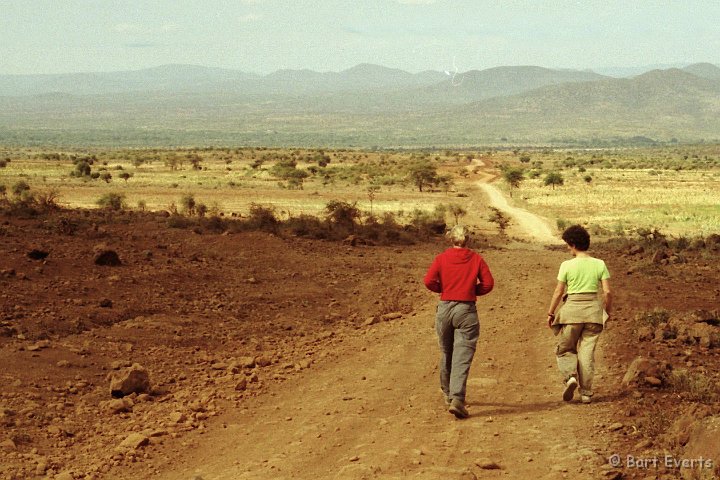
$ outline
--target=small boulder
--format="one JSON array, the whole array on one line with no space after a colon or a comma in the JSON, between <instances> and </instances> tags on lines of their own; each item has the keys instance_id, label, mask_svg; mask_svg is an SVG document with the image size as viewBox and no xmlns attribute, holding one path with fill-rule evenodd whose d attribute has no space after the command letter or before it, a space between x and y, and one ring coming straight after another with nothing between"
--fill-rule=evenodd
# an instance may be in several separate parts
<instances>
[{"instance_id":1,"label":"small boulder","mask_svg":"<svg viewBox=\"0 0 720 480\"><path fill-rule=\"evenodd\" d=\"M136 450L143 446L147 445L149 442L149 438L145 435L141 433L132 433L121 442L118 447L119 450Z\"/></svg>"},{"instance_id":2,"label":"small boulder","mask_svg":"<svg viewBox=\"0 0 720 480\"><path fill-rule=\"evenodd\" d=\"M27 253L28 258L35 260L43 260L48 257L49 253L49 252L38 249L32 249L31 251Z\"/></svg>"},{"instance_id":3,"label":"small boulder","mask_svg":"<svg viewBox=\"0 0 720 480\"><path fill-rule=\"evenodd\" d=\"M12 439L7 439L1 442L0 443L0 450L7 452L9 452L17 450L17 447L15 443Z\"/></svg>"},{"instance_id":4,"label":"small boulder","mask_svg":"<svg viewBox=\"0 0 720 480\"><path fill-rule=\"evenodd\" d=\"M629 367L622 381L622 385L627 388L650 385L655 386L660 386L666 383L672 369L670 364L652 359L641 357L636 357ZM660 380L658 385L656 380Z\"/></svg>"},{"instance_id":5,"label":"small boulder","mask_svg":"<svg viewBox=\"0 0 720 480\"><path fill-rule=\"evenodd\" d=\"M95 247L94 252L94 264L101 266L118 266L123 265L116 251L109 249L105 245L100 245Z\"/></svg>"},{"instance_id":6,"label":"small boulder","mask_svg":"<svg viewBox=\"0 0 720 480\"><path fill-rule=\"evenodd\" d=\"M383 321L388 321L398 319L403 317L401 316L403 316L401 312L392 312L384 314L381 317Z\"/></svg>"},{"instance_id":7,"label":"small boulder","mask_svg":"<svg viewBox=\"0 0 720 480\"><path fill-rule=\"evenodd\" d=\"M668 259L668 255L667 251L663 248L658 248L653 255L652 260L653 264L662 264L663 260L667 260Z\"/></svg>"},{"instance_id":8,"label":"small boulder","mask_svg":"<svg viewBox=\"0 0 720 480\"><path fill-rule=\"evenodd\" d=\"M110 387L111 395L115 398L120 398L133 393L142 394L151 392L151 384L147 370L139 364L135 363L130 367L117 373L112 374Z\"/></svg>"},{"instance_id":9,"label":"small boulder","mask_svg":"<svg viewBox=\"0 0 720 480\"><path fill-rule=\"evenodd\" d=\"M693 475L699 472L703 474L702 478L720 478L720 464L716 459L720 458L720 444L717 440L720 435L720 416L713 416L696 423L690 434L682 456L686 459L705 459L700 466L696 463L693 468L686 468L682 469L683 478L698 478Z\"/></svg>"},{"instance_id":10,"label":"small boulder","mask_svg":"<svg viewBox=\"0 0 720 480\"><path fill-rule=\"evenodd\" d=\"M268 366L272 364L272 360L269 357L265 356L259 356L255 358L255 364L260 367L264 367Z\"/></svg>"},{"instance_id":11,"label":"small boulder","mask_svg":"<svg viewBox=\"0 0 720 480\"><path fill-rule=\"evenodd\" d=\"M238 359L237 362L241 367L246 368L251 368L255 367L255 358L253 357L247 356L243 356Z\"/></svg>"}]
</instances>

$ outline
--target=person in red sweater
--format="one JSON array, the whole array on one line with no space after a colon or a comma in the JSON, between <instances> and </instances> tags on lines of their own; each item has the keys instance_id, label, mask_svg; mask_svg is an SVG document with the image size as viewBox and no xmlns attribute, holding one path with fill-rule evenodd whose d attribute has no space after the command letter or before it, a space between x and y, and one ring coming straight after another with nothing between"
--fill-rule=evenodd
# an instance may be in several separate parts
<instances>
[{"instance_id":1,"label":"person in red sweater","mask_svg":"<svg viewBox=\"0 0 720 480\"><path fill-rule=\"evenodd\" d=\"M468 248L469 232L465 226L456 225L447 234L453 245L435 258L424 278L424 284L430 290L440 294L440 301L437 308L435 325L441 351L440 368L440 383L449 411L458 418L467 418L469 414L465 405L466 385L467 379L479 336L479 323L476 306L476 298L490 292L494 286L494 280L489 268L482 256Z\"/></svg>"}]
</instances>

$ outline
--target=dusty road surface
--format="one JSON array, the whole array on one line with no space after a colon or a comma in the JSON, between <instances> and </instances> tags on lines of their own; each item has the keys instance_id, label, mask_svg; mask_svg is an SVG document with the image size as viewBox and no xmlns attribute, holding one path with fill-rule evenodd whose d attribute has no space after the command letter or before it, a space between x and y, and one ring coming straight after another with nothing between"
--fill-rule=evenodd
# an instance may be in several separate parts
<instances>
[{"instance_id":1,"label":"dusty road surface","mask_svg":"<svg viewBox=\"0 0 720 480\"><path fill-rule=\"evenodd\" d=\"M509 215L513 221L511 225L510 230L535 241L550 244L558 244L562 243L558 236L549 225L547 221L528 211L511 205L499 189L493 185L484 181L479 181L478 185L488 196L490 200L490 204Z\"/></svg>"},{"instance_id":2,"label":"dusty road surface","mask_svg":"<svg viewBox=\"0 0 720 480\"><path fill-rule=\"evenodd\" d=\"M497 289L479 301L481 336L468 387L469 419L457 421L443 406L438 383L436 364L438 350L432 325L435 300L429 292L425 303L403 320L377 324L356 335L345 336L333 358L274 389L270 394L248 403L242 410L228 412L222 418L223 427L193 438L190 448L170 457L167 463L156 465L157 478L174 479L308 478L563 478L569 472L573 478L599 478L607 453L605 444L592 433L608 414L608 400L601 392L592 406L562 402L553 353L553 336L542 324L554 273L562 255L551 251L539 257L535 251L492 251L486 255L491 268L495 265ZM602 360L597 384L603 382Z\"/></svg>"}]
</instances>

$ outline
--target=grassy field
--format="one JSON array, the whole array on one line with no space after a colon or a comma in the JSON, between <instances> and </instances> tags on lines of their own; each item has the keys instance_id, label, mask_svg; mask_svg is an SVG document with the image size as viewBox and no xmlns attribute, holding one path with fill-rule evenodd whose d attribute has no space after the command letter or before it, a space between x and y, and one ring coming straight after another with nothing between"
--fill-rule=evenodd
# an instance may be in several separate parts
<instances>
[{"instance_id":1,"label":"grassy field","mask_svg":"<svg viewBox=\"0 0 720 480\"><path fill-rule=\"evenodd\" d=\"M439 211L449 225L456 219L449 211L451 206L462 209L461 220L484 232L496 229L488 220L490 212L485 198L476 192L478 176L467 174L471 159L483 160L485 173L501 173L504 168L520 168L524 176L518 188L512 190L514 203L545 217L560 227L573 223L587 224L596 234L612 235L631 234L639 228L657 228L668 235L705 235L720 232L720 146L700 145L665 148L582 150L521 149L458 151L377 151L248 148L223 149L99 149L61 151L36 148L0 148L0 185L5 185L5 195L12 199L15 184L26 181L34 193L55 192L58 204L68 207L96 208L98 200L109 193L124 195L126 208L181 211L188 196L206 208L209 215L244 216L253 204L271 206L281 220L303 214L322 215L328 202L338 200L356 204L366 218L371 212L377 217L390 212L402 223L409 223L421 212L429 216ZM439 181L420 192L412 177L413 168L419 164L429 165ZM564 184L548 187L544 182L549 172L559 173ZM500 186L510 193L508 184L499 179ZM84 161L88 170L78 174ZM290 162L289 172L279 167ZM294 181L299 171L304 178ZM371 202L370 187L375 191Z\"/></svg>"},{"instance_id":2,"label":"grassy field","mask_svg":"<svg viewBox=\"0 0 720 480\"><path fill-rule=\"evenodd\" d=\"M410 166L420 162L429 164L448 179L467 164L467 155L448 152L434 154L398 152L381 152L268 149L137 150L104 150L62 151L35 149L0 149L0 158L7 158L6 166L0 169L0 185L6 185L8 198L12 196L13 186L21 181L27 182L33 192L56 192L58 204L66 207L97 208L98 199L109 193L123 194L127 208L155 210L183 210L183 197L192 196L196 202L207 207L209 214L240 216L247 214L252 204L274 207L277 218L282 219L303 214L322 215L328 201L337 200L353 203L367 216L370 212L377 217L389 212L402 222L409 222L417 212L433 213L451 204L457 205L469 213L463 219L483 229L491 228L486 220L488 209L469 194L476 187L469 183L452 182L422 191L408 178ZM297 170L308 174L299 185L282 178L274 168L279 162L294 160ZM77 163L91 159L90 171L98 178L76 175ZM369 189L372 184L374 192L371 203ZM112 177L106 181L102 177L108 174ZM131 178L123 179L122 174L129 174Z\"/></svg>"},{"instance_id":3,"label":"grassy field","mask_svg":"<svg viewBox=\"0 0 720 480\"><path fill-rule=\"evenodd\" d=\"M705 235L720 232L720 149L716 146L696 146L683 148L663 149L607 150L535 152L534 154L520 153L505 157L504 165L524 165L513 158L525 155L531 159L525 163L526 175L514 195L517 205L544 216L560 225L579 223L590 226L598 233L609 235L630 234L640 228L656 228L664 233L674 235ZM556 171L563 177L563 185L545 186L545 172ZM502 183L505 190L509 192L508 183Z\"/></svg>"}]
</instances>

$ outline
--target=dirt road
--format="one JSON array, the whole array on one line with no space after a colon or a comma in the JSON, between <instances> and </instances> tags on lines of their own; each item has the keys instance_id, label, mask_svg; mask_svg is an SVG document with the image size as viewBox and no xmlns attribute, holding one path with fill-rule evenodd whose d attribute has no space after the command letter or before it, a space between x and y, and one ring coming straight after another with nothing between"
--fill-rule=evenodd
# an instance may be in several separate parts
<instances>
[{"instance_id":1,"label":"dirt road","mask_svg":"<svg viewBox=\"0 0 720 480\"><path fill-rule=\"evenodd\" d=\"M550 244L558 244L562 243L546 221L538 216L523 209L515 207L509 204L507 200L500 190L492 184L481 181L477 184L489 197L491 205L506 213L512 218L515 225L511 224L511 229L523 236L531 239L535 241Z\"/></svg>"},{"instance_id":2,"label":"dirt road","mask_svg":"<svg viewBox=\"0 0 720 480\"><path fill-rule=\"evenodd\" d=\"M493 251L486 256L490 265L504 265L496 271L497 289L479 302L481 338L469 381L468 403L472 417L460 422L446 411L439 390L436 365L438 350L432 325L435 300L432 296L411 315L400 321L376 324L361 333L341 339L334 357L251 403L241 411L228 412L222 420L225 427L191 438L188 449L166 464L155 466L160 479L188 479L196 475L204 479L317 478L473 478L473 474L485 478L563 478L568 473L574 478L596 478L607 452L588 432L585 415L592 414L594 423L605 416L607 404L599 394L599 401L590 406L562 402L554 363L552 334L541 323L561 253L550 252L540 258L535 253L526 251ZM480 466L491 467L494 462L500 469L484 470Z\"/></svg>"}]
</instances>

